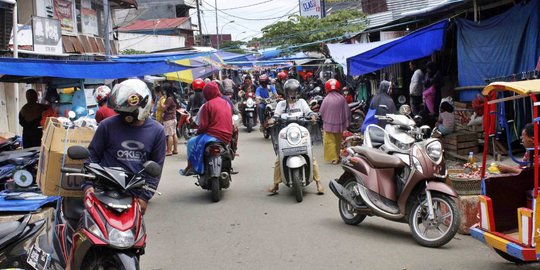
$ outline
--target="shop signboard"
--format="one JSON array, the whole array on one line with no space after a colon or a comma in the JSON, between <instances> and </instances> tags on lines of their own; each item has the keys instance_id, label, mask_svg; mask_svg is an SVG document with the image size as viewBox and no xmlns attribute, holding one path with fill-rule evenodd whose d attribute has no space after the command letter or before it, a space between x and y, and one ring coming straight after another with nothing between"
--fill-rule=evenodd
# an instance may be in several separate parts
<instances>
[{"instance_id":1,"label":"shop signboard","mask_svg":"<svg viewBox=\"0 0 540 270\"><path fill-rule=\"evenodd\" d=\"M321 0L299 0L300 14L301 16L306 17L311 17L320 18L322 17Z\"/></svg>"},{"instance_id":2,"label":"shop signboard","mask_svg":"<svg viewBox=\"0 0 540 270\"><path fill-rule=\"evenodd\" d=\"M75 11L75 4L73 0L54 0L54 16L61 22L62 32L64 34L70 34L68 35L76 34L77 30L76 26Z\"/></svg>"},{"instance_id":3,"label":"shop signboard","mask_svg":"<svg viewBox=\"0 0 540 270\"><path fill-rule=\"evenodd\" d=\"M32 17L33 42L34 46L34 51L39 52L51 54L63 54L61 24L59 20L50 18L36 17Z\"/></svg>"},{"instance_id":4,"label":"shop signboard","mask_svg":"<svg viewBox=\"0 0 540 270\"><path fill-rule=\"evenodd\" d=\"M92 10L91 0L81 0L81 5L82 31L84 34L97 36L99 35L98 30L97 11L93 9Z\"/></svg>"}]
</instances>

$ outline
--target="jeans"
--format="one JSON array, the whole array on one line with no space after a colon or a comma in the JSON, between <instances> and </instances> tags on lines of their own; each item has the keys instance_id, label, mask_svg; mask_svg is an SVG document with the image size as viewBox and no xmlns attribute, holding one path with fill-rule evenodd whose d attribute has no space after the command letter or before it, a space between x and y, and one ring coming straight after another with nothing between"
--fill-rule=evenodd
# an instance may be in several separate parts
<instances>
[{"instance_id":1,"label":"jeans","mask_svg":"<svg viewBox=\"0 0 540 270\"><path fill-rule=\"evenodd\" d=\"M261 103L258 106L258 116L260 124L262 124L264 121L264 113L266 105Z\"/></svg>"}]
</instances>

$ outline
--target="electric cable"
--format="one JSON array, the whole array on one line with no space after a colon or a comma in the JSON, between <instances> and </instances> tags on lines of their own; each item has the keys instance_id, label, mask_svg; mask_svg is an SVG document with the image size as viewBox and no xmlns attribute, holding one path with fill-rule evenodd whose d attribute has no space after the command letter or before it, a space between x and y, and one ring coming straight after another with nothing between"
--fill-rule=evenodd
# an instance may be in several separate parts
<instances>
[{"instance_id":1,"label":"electric cable","mask_svg":"<svg viewBox=\"0 0 540 270\"><path fill-rule=\"evenodd\" d=\"M224 8L220 10L226 10L241 9L243 8L255 6L263 4L274 1L275 0L268 0L261 2L248 5L244 6L235 7L229 8Z\"/></svg>"},{"instance_id":2,"label":"electric cable","mask_svg":"<svg viewBox=\"0 0 540 270\"><path fill-rule=\"evenodd\" d=\"M231 17L243 20L252 21L271 20L280 19L288 15L286 14L282 16L270 18L245 18L228 13L220 9L218 9L216 10ZM216 9L216 7L203 0L203 3L214 9ZM298 3L293 9L297 8L299 5Z\"/></svg>"}]
</instances>

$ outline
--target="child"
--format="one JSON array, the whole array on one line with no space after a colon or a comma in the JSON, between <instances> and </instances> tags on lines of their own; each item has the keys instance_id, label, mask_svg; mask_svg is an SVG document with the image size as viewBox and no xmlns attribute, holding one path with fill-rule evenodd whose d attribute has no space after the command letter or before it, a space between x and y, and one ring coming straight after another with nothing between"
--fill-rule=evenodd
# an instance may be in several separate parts
<instances>
[{"instance_id":1,"label":"child","mask_svg":"<svg viewBox=\"0 0 540 270\"><path fill-rule=\"evenodd\" d=\"M453 132L455 127L455 118L454 113L453 115L454 109L453 107L449 102L445 101L441 103L440 108L440 114L437 123L436 127L437 126L442 135L447 135Z\"/></svg>"}]
</instances>

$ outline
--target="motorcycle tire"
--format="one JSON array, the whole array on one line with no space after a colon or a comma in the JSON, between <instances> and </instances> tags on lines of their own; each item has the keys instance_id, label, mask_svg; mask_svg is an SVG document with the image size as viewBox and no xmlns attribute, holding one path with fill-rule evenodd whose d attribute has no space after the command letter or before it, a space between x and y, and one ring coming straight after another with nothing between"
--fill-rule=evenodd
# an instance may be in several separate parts
<instances>
[{"instance_id":1,"label":"motorcycle tire","mask_svg":"<svg viewBox=\"0 0 540 270\"><path fill-rule=\"evenodd\" d=\"M460 222L460 218L459 211L455 202L450 196L436 192L432 192L432 199L435 215L436 215L435 220L439 219L436 214L441 214L440 211L449 211L450 222L439 222L433 230L438 232L445 231L438 237L428 238L427 234L428 230L424 230L419 227L421 225L425 225L428 214L427 206L422 205L425 199L418 200L416 196L410 197L413 201L409 212L408 221L414 240L422 246L435 248L440 247L451 241L457 232ZM438 226L444 225L448 228L444 231Z\"/></svg>"},{"instance_id":2,"label":"motorcycle tire","mask_svg":"<svg viewBox=\"0 0 540 270\"><path fill-rule=\"evenodd\" d=\"M269 128L264 128L263 133L264 138L267 139L270 137L270 132Z\"/></svg>"},{"instance_id":3,"label":"motorcycle tire","mask_svg":"<svg viewBox=\"0 0 540 270\"><path fill-rule=\"evenodd\" d=\"M209 181L211 181L210 186L211 184L211 197L213 202L217 202L220 201L221 197L220 186L220 182L219 178L215 177L217 178L213 178Z\"/></svg>"},{"instance_id":4,"label":"motorcycle tire","mask_svg":"<svg viewBox=\"0 0 540 270\"><path fill-rule=\"evenodd\" d=\"M251 132L253 129L253 118L249 118L247 121L247 126L246 124L247 130L247 132L250 133L251 133Z\"/></svg>"},{"instance_id":5,"label":"motorcycle tire","mask_svg":"<svg viewBox=\"0 0 540 270\"><path fill-rule=\"evenodd\" d=\"M124 254L120 254L116 252L111 250L107 250L103 249L99 250L91 250L86 256L82 264L82 270L95 270L104 269L127 270L139 270L139 260L137 256L127 256ZM121 258L121 256L125 257L127 258Z\"/></svg>"},{"instance_id":6,"label":"motorcycle tire","mask_svg":"<svg viewBox=\"0 0 540 270\"><path fill-rule=\"evenodd\" d=\"M506 260L515 264L519 264L518 265L526 263L524 261L518 258L512 256L502 251L495 248L494 247L495 252L501 257Z\"/></svg>"},{"instance_id":7,"label":"motorcycle tire","mask_svg":"<svg viewBox=\"0 0 540 270\"><path fill-rule=\"evenodd\" d=\"M295 194L296 200L299 203L303 201L303 189L301 179L301 174L300 169L293 169L292 174L292 180L293 190Z\"/></svg>"},{"instance_id":8,"label":"motorcycle tire","mask_svg":"<svg viewBox=\"0 0 540 270\"><path fill-rule=\"evenodd\" d=\"M187 124L183 124L181 127L181 131L182 135L186 140L186 141L192 138L193 136L194 135L189 132L189 128Z\"/></svg>"},{"instance_id":9,"label":"motorcycle tire","mask_svg":"<svg viewBox=\"0 0 540 270\"><path fill-rule=\"evenodd\" d=\"M346 224L351 225L357 225L361 223L367 216L366 214L362 214L358 213L353 209L352 205L345 201L340 199L338 203L339 212L342 219ZM357 183L355 179L348 179L342 186L347 190L352 189ZM361 200L359 196L356 200ZM364 204L362 202L358 204Z\"/></svg>"}]
</instances>

